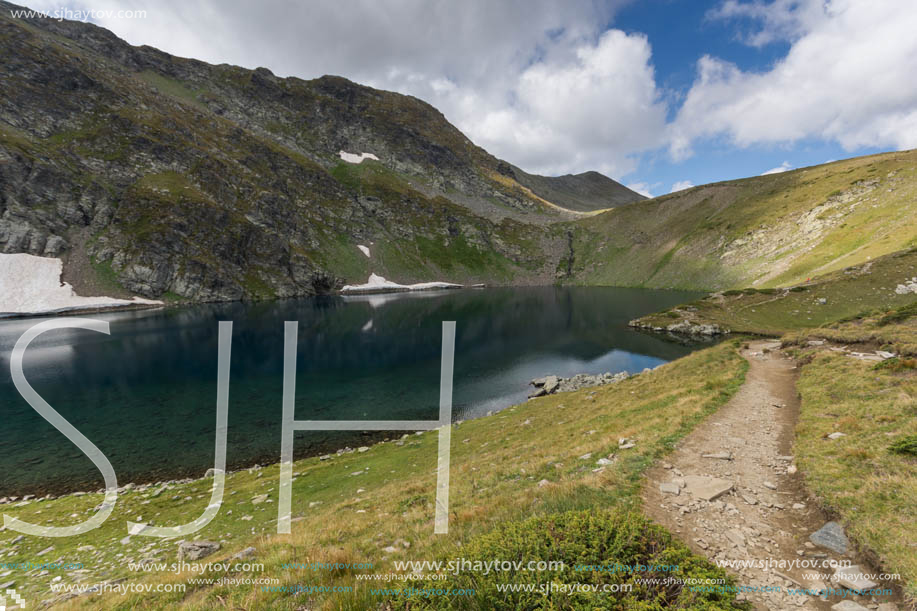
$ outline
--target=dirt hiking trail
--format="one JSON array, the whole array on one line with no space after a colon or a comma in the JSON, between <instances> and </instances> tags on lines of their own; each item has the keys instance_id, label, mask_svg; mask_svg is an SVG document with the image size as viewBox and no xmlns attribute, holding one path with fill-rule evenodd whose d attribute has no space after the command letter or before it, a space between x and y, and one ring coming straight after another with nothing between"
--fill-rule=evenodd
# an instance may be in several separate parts
<instances>
[{"instance_id":1,"label":"dirt hiking trail","mask_svg":"<svg viewBox=\"0 0 917 611\"><path fill-rule=\"evenodd\" d=\"M864 609L899 610L897 588L895 597L848 596L845 602L841 597L790 593L794 589L852 588L863 589L864 582L854 582L857 573L879 573L845 541L842 529L836 524L829 525L816 540L829 546L815 544L808 538L831 521L805 487L802 474L796 471L793 456L794 430L799 412L799 401L795 386L797 370L793 362L779 351L779 341L753 341L741 353L750 363L745 383L731 400L697 427L666 460L649 470L643 496L645 514L677 535L696 552L716 561L746 561L746 566L738 565L726 569L737 577L737 585L759 590L738 594L762 610L799 609L849 611ZM819 562L834 560L858 566L843 570L846 580L830 582L836 568L798 566L802 561Z\"/></svg>"}]
</instances>

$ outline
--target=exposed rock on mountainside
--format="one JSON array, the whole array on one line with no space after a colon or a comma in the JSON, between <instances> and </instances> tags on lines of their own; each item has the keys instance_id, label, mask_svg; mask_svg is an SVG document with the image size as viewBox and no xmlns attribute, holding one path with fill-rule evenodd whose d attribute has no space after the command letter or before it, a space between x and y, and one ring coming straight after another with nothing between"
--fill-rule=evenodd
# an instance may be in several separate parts
<instances>
[{"instance_id":1,"label":"exposed rock on mountainside","mask_svg":"<svg viewBox=\"0 0 917 611\"><path fill-rule=\"evenodd\" d=\"M783 287L917 245L917 154L913 151L876 155L787 172L696 187L649 200L594 172L550 178L532 175L478 148L431 106L413 97L372 89L332 75L310 80L277 77L264 67L253 70L174 57L150 47L132 47L104 29L81 22L12 18L9 5L0 1L0 252L62 258L64 279L80 294L198 301L284 297L332 291L377 274L405 286L435 280L466 285L567 283L715 290L736 287Z\"/></svg>"},{"instance_id":2,"label":"exposed rock on mountainside","mask_svg":"<svg viewBox=\"0 0 917 611\"><path fill-rule=\"evenodd\" d=\"M310 81L277 77L265 68L250 70L174 57L149 47L132 47L101 27L75 22L11 17L9 3L0 7L0 251L64 258L64 278L83 294L105 285L151 297L215 300L293 296L331 290L375 272L408 283L437 278L453 281L549 282L566 239L546 224L576 216L563 206L582 209L640 197L607 178L564 179L565 190L540 191L558 199L549 202L501 171L508 166L472 143L431 106L412 97L372 89L330 75ZM371 261L354 247L374 243ZM362 157L359 165L340 157L341 150ZM73 270L91 270L92 278Z\"/></svg>"}]
</instances>

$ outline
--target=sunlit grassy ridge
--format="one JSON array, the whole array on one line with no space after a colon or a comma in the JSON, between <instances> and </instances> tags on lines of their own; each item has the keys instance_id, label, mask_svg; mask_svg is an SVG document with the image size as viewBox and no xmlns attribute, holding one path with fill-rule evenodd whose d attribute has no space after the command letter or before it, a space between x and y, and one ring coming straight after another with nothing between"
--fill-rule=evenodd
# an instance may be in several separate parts
<instances>
[{"instance_id":1,"label":"sunlit grassy ridge","mask_svg":"<svg viewBox=\"0 0 917 611\"><path fill-rule=\"evenodd\" d=\"M225 501L217 518L199 533L202 539L221 541L224 549L205 561L223 560L251 544L258 550L250 560L265 563L264 576L278 577L282 584L340 585L353 587L354 591L310 597L260 591L257 586L189 586L186 594L106 595L101 604L117 608L157 608L181 604L205 610L223 603L251 609L294 609L306 603L319 608L365 609L375 603L366 582L358 582L353 571L313 571L284 569L282 564L308 561L373 562L377 573L390 571L392 559L428 560L459 555L462 543L507 521L577 509L602 508L638 509L640 472L708 414L729 399L743 381L746 362L737 354L732 341L691 355L618 384L538 399L488 417L456 425L453 430L449 536L432 535L437 434L409 435L401 446L392 441L328 460L308 459L296 462L293 492L293 535L276 536L277 466L228 474ZM127 562L151 557L163 562L174 562L178 542L132 537L124 543L127 519L169 525L186 522L202 512L209 500L209 479L162 489L154 487L122 494L112 517L99 529L80 537L49 541L28 537L11 548L15 533L3 532L0 545L14 550L8 561L82 561L88 570L83 583L122 578L149 583L185 583L191 575L156 574L143 576L128 571ZM63 525L83 520L102 497L94 495L61 498L3 509L12 516L41 523ZM58 575L71 584L76 574L61 571L40 577L11 576L33 600L50 598L48 581ZM66 604L97 608L101 600L94 595L77 598ZM617 450L619 437L636 438L637 448ZM382 551L401 538L412 545L393 553ZM598 472L597 459L611 456L614 462ZM269 500L253 505L253 498L266 493ZM55 549L37 558L36 554L51 544ZM261 577L260 572L232 577Z\"/></svg>"},{"instance_id":2,"label":"sunlit grassy ridge","mask_svg":"<svg viewBox=\"0 0 917 611\"><path fill-rule=\"evenodd\" d=\"M821 328L841 321L906 306L917 301L917 295L896 293L896 286L917 275L917 248L881 257L861 265L826 274L808 283L789 288L731 290L709 296L700 300L641 318L642 323L663 328L683 320L695 323L714 323L734 331L773 335L803 329Z\"/></svg>"},{"instance_id":3,"label":"sunlit grassy ridge","mask_svg":"<svg viewBox=\"0 0 917 611\"><path fill-rule=\"evenodd\" d=\"M917 245L917 152L912 150L851 159L778 174L709 184L646 201L629 204L573 224L575 235L572 281L577 283L714 289L789 286L817 276Z\"/></svg>"}]
</instances>

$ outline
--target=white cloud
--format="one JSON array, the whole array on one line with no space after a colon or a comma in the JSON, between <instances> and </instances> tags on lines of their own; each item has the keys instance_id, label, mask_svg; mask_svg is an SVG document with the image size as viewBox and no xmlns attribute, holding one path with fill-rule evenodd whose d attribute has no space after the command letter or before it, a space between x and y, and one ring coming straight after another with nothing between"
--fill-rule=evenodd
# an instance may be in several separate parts
<instances>
[{"instance_id":1,"label":"white cloud","mask_svg":"<svg viewBox=\"0 0 917 611\"><path fill-rule=\"evenodd\" d=\"M672 193L683 190L691 188L695 186L690 180L681 180L683 181L678 181L673 184L671 188L670 193Z\"/></svg>"},{"instance_id":2,"label":"white cloud","mask_svg":"<svg viewBox=\"0 0 917 611\"><path fill-rule=\"evenodd\" d=\"M514 101L510 106L499 106L483 111L477 106L471 113L458 115L459 124L465 124L472 139L490 151L514 161L527 169L548 173L581 171L585 168L593 168L615 177L626 174L635 168L634 153L660 147L663 143L666 109L659 96L650 62L651 50L647 39L641 35L630 35L618 30L608 30L594 43L581 44L561 59L540 61L528 67L511 85L510 92Z\"/></svg>"},{"instance_id":3,"label":"white cloud","mask_svg":"<svg viewBox=\"0 0 917 611\"><path fill-rule=\"evenodd\" d=\"M793 167L788 161L784 161L781 165L766 171L761 174L761 176L780 173L785 172L793 168Z\"/></svg>"},{"instance_id":4,"label":"white cloud","mask_svg":"<svg viewBox=\"0 0 917 611\"><path fill-rule=\"evenodd\" d=\"M636 192L649 198L655 197L650 190L652 187L648 184L644 182L634 182L636 183L627 184L626 187L631 190Z\"/></svg>"},{"instance_id":5,"label":"white cloud","mask_svg":"<svg viewBox=\"0 0 917 611\"><path fill-rule=\"evenodd\" d=\"M691 155L691 145L696 139L724 136L740 147L764 143L791 143L807 138L838 141L847 151L862 147L912 148L917 145L917 53L917 13L909 0L876 0L870 3L853 0L833 0L818 4L818 17L809 2L803 15L790 15L787 7L794 3L779 1L768 5L727 2L724 7L762 7L782 13L784 17L765 19L763 29L771 38L779 36L795 39L787 55L766 72L745 72L731 63L706 55L697 62L698 75L670 131L670 152L676 160ZM794 27L775 26L792 22Z\"/></svg>"},{"instance_id":6,"label":"white cloud","mask_svg":"<svg viewBox=\"0 0 917 611\"><path fill-rule=\"evenodd\" d=\"M736 21L751 20L758 28L753 31L739 32L739 39L752 46L759 47L775 42L787 40L792 41L799 39L825 18L824 4L823 0L775 0L770 3L759 0L744 2L737 0L726 0L718 7L708 12L707 18Z\"/></svg>"}]
</instances>

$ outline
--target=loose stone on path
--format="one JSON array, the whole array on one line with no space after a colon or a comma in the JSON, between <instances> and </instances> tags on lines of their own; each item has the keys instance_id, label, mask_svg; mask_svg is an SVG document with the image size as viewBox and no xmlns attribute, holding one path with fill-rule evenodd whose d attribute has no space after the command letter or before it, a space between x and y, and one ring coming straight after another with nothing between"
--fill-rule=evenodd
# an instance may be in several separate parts
<instances>
[{"instance_id":1,"label":"loose stone on path","mask_svg":"<svg viewBox=\"0 0 917 611\"><path fill-rule=\"evenodd\" d=\"M841 525L834 521L830 521L817 531L813 533L809 536L809 540L815 544L840 554L846 553L849 543Z\"/></svg>"},{"instance_id":2,"label":"loose stone on path","mask_svg":"<svg viewBox=\"0 0 917 611\"><path fill-rule=\"evenodd\" d=\"M688 475L684 477L686 485L685 490L694 497L709 502L730 491L733 489L733 483L727 480L713 477Z\"/></svg>"}]
</instances>

